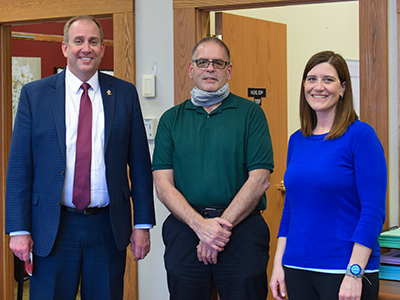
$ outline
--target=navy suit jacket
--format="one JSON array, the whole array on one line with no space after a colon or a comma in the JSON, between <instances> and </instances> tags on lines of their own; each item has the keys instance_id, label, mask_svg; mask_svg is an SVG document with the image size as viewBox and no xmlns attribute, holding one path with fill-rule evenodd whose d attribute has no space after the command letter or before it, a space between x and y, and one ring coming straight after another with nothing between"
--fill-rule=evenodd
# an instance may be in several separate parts
<instances>
[{"instance_id":1,"label":"navy suit jacket","mask_svg":"<svg viewBox=\"0 0 400 300\"><path fill-rule=\"evenodd\" d=\"M23 230L31 232L34 243L33 253L40 256L48 256L55 242L60 220L61 202L65 177L66 163L65 87L65 71L63 72L25 85L22 90L11 143L6 182L6 233ZM141 111L136 89L133 84L99 72L99 79L105 114L105 151L106 177L110 199L110 214L113 231L117 247L122 250L128 246L132 231L131 196L134 208L134 224L155 224L151 164Z\"/></svg>"}]
</instances>

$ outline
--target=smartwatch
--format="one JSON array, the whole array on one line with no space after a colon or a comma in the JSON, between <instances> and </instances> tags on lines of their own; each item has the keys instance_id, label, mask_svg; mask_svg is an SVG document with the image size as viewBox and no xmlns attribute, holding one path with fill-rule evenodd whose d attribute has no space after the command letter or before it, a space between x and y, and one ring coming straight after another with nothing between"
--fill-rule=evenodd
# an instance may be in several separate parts
<instances>
[{"instance_id":1,"label":"smartwatch","mask_svg":"<svg viewBox=\"0 0 400 300\"><path fill-rule=\"evenodd\" d=\"M355 276L359 278L363 276L365 271L365 270L360 267L360 265L356 264L349 264L347 267L347 273L348 273Z\"/></svg>"}]
</instances>

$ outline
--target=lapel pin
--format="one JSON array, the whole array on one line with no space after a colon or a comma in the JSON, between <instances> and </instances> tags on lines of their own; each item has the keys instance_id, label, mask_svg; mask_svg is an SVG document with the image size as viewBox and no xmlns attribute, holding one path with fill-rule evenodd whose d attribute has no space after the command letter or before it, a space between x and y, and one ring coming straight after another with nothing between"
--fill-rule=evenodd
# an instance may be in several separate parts
<instances>
[{"instance_id":1,"label":"lapel pin","mask_svg":"<svg viewBox=\"0 0 400 300\"><path fill-rule=\"evenodd\" d=\"M107 90L107 95L109 96L113 95L112 94L110 90Z\"/></svg>"}]
</instances>

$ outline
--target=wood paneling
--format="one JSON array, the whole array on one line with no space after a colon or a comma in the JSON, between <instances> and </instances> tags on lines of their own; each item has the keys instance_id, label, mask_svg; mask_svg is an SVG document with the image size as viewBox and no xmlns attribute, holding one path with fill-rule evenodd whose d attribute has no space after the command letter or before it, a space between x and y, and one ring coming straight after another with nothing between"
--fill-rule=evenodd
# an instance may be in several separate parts
<instances>
[{"instance_id":1,"label":"wood paneling","mask_svg":"<svg viewBox=\"0 0 400 300\"><path fill-rule=\"evenodd\" d=\"M389 144L388 137L389 128L388 119L388 57L387 0L365 0L359 2L360 30L360 119L371 125L375 130L383 146L388 165L390 166L389 162L388 149ZM386 217L385 228L388 228L388 219ZM389 207L387 198L387 213Z\"/></svg>"},{"instance_id":2,"label":"wood paneling","mask_svg":"<svg viewBox=\"0 0 400 300\"><path fill-rule=\"evenodd\" d=\"M204 37L210 34L210 17L209 12L202 10L192 9L174 9L174 101L175 105L181 103L190 97L190 92L194 85L193 81L188 77L188 67L191 60L192 50L195 44ZM193 20L189 22L188 20Z\"/></svg>"},{"instance_id":3,"label":"wood paneling","mask_svg":"<svg viewBox=\"0 0 400 300\"><path fill-rule=\"evenodd\" d=\"M135 17L134 13L121 13L113 15L114 39L114 73L117 77L130 82L135 83L135 44L135 30L134 26L135 22ZM128 246L127 255L126 270L124 280L124 300L138 299L138 285L137 262L135 262L130 246Z\"/></svg>"},{"instance_id":4,"label":"wood paneling","mask_svg":"<svg viewBox=\"0 0 400 300\"><path fill-rule=\"evenodd\" d=\"M198 41L205 36L210 35L210 15L208 11L202 10L196 10L196 19L198 20L196 23L196 42Z\"/></svg>"},{"instance_id":5,"label":"wood paneling","mask_svg":"<svg viewBox=\"0 0 400 300\"><path fill-rule=\"evenodd\" d=\"M126 270L124 278L124 298L122 299L127 300L138 299L138 281L137 262L134 261L134 257L130 246L128 246L127 253Z\"/></svg>"},{"instance_id":6,"label":"wood paneling","mask_svg":"<svg viewBox=\"0 0 400 300\"><path fill-rule=\"evenodd\" d=\"M117 13L132 12L134 11L134 1L130 0L99 0L88 3L82 3L82 1L76 0L67 0L63 1L57 0L52 1L30 0L13 0L6 1L2 0L0 6L0 22L4 23L19 22L29 22L41 20L58 19L58 18L63 19L78 15L109 15Z\"/></svg>"},{"instance_id":7,"label":"wood paneling","mask_svg":"<svg viewBox=\"0 0 400 300\"><path fill-rule=\"evenodd\" d=\"M12 39L20 39L33 41L48 42L57 43L61 43L64 39L63 35L59 35L41 34L36 33L20 32L12 31ZM104 43L106 47L113 47L113 41L111 40L104 40Z\"/></svg>"},{"instance_id":8,"label":"wood paneling","mask_svg":"<svg viewBox=\"0 0 400 300\"><path fill-rule=\"evenodd\" d=\"M361 107L360 111L361 119L366 121L374 127L380 137L381 141L384 145L388 145L388 126L387 122L388 104L387 100L388 96L388 48L387 25L387 1L377 0L370 0L368 1L360 1L359 7L360 21L360 91ZM386 152L388 147L385 147Z\"/></svg>"},{"instance_id":9,"label":"wood paneling","mask_svg":"<svg viewBox=\"0 0 400 300\"><path fill-rule=\"evenodd\" d=\"M194 85L191 81L188 75L188 65L191 59L191 52L194 45L198 39L196 32L197 25L196 10L192 8L193 9L176 9L173 11L174 25L174 98L175 104L178 104L189 98L190 92Z\"/></svg>"},{"instance_id":10,"label":"wood paneling","mask_svg":"<svg viewBox=\"0 0 400 300\"><path fill-rule=\"evenodd\" d=\"M113 14L114 41L114 72L116 77L123 79L132 83L135 83L135 74L136 76L135 67L135 29L134 24L135 20L133 11L128 13Z\"/></svg>"},{"instance_id":11,"label":"wood paneling","mask_svg":"<svg viewBox=\"0 0 400 300\"><path fill-rule=\"evenodd\" d=\"M12 105L11 76L7 76L4 74L11 74L11 26L4 26L0 24L0 50L1 48L0 57L0 129L0 194L1 200L0 205L1 229L0 240L1 244L0 249L0 299L13 299L14 287L14 271L13 266L14 262L12 253L9 249L9 236L4 234L4 230L5 208L4 204L5 194L5 185L7 164L12 131Z\"/></svg>"}]
</instances>

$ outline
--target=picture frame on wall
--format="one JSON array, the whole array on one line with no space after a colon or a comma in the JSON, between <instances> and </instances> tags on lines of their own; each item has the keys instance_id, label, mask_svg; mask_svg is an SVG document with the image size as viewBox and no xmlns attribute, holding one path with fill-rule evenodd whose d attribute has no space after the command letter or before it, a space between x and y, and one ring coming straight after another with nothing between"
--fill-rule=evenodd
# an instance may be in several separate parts
<instances>
[{"instance_id":1,"label":"picture frame on wall","mask_svg":"<svg viewBox=\"0 0 400 300\"><path fill-rule=\"evenodd\" d=\"M21 90L23 86L29 82L36 80L41 79L41 57L14 57L13 55L12 60L12 121L14 125L15 118L18 107L20 95Z\"/></svg>"}]
</instances>

